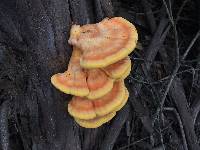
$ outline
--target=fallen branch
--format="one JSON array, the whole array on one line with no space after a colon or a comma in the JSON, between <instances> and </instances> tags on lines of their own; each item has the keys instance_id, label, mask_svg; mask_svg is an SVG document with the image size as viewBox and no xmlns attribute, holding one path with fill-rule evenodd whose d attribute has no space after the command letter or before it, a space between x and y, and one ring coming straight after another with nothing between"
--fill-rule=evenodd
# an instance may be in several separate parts
<instances>
[{"instance_id":1,"label":"fallen branch","mask_svg":"<svg viewBox=\"0 0 200 150\"><path fill-rule=\"evenodd\" d=\"M100 145L100 150L112 150L121 130L129 115L130 107L128 103L117 115L115 119L113 121L109 131L106 135L104 140L103 141L101 147Z\"/></svg>"},{"instance_id":2,"label":"fallen branch","mask_svg":"<svg viewBox=\"0 0 200 150\"><path fill-rule=\"evenodd\" d=\"M181 119L180 115L179 114L175 108L169 107L164 107L164 111L172 111L175 115L178 121L180 128L180 132L181 130L182 137L184 148L186 150L188 150L187 142L186 139L183 125Z\"/></svg>"}]
</instances>

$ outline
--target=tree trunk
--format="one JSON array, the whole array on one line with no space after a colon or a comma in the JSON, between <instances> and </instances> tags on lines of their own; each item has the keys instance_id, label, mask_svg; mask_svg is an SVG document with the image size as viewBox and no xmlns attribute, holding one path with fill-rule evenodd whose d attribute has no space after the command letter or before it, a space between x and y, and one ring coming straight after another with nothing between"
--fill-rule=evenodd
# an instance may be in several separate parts
<instances>
[{"instance_id":1,"label":"tree trunk","mask_svg":"<svg viewBox=\"0 0 200 150\"><path fill-rule=\"evenodd\" d=\"M57 91L50 83L50 77L55 73L62 72L66 69L71 53L71 48L68 44L69 31L72 24L84 24L98 21L105 17L113 15L111 3L109 0L96 0L92 1L84 0L12 0L14 1L1 0L0 5L0 84L0 144L0 149L7 150L9 149L16 150L81 150L98 149L103 141L103 136L109 128L106 126L90 130L83 129L76 125L73 120L66 111L64 105L70 97ZM127 109L121 113L128 113Z\"/></svg>"}]
</instances>

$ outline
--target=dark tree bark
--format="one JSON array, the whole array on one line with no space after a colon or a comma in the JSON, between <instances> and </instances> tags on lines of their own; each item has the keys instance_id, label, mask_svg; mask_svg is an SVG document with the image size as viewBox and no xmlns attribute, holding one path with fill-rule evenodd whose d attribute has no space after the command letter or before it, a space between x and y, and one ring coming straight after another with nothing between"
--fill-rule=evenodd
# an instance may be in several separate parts
<instances>
[{"instance_id":1,"label":"dark tree bark","mask_svg":"<svg viewBox=\"0 0 200 150\"><path fill-rule=\"evenodd\" d=\"M97 0L93 1L81 0L16 0L12 1L2 0L0 3L0 65L0 113L0 133L1 149L6 150L10 149L17 150L48 150L46 149L68 150L93 149L89 145L96 143L94 139L98 140L96 137L103 128L83 132L74 122L65 109L64 104L70 97L60 93L51 85L50 80L51 75L58 72L62 72L66 69L71 53L71 48L67 43L70 28L73 23L82 24L99 21L105 17L113 15L111 3L109 0ZM81 132L85 136L94 134L94 137L85 144L87 138L82 139L82 144L79 135Z\"/></svg>"}]
</instances>

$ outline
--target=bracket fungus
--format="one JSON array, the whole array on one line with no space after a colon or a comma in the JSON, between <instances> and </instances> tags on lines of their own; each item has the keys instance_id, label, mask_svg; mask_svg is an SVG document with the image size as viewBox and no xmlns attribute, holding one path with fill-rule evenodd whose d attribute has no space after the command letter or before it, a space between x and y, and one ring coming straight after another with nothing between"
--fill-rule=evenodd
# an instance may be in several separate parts
<instances>
[{"instance_id":1,"label":"bracket fungus","mask_svg":"<svg viewBox=\"0 0 200 150\"><path fill-rule=\"evenodd\" d=\"M127 74L129 74L130 71L129 71L131 67L131 61L129 57L127 57L121 60L119 60L119 61L104 68L103 69L108 75L109 76L114 79L122 79L126 78Z\"/></svg>"},{"instance_id":2,"label":"bracket fungus","mask_svg":"<svg viewBox=\"0 0 200 150\"><path fill-rule=\"evenodd\" d=\"M129 93L126 87L125 89L125 94L123 99L120 105L116 107L116 111L117 111L121 110L126 103L127 103L129 95Z\"/></svg>"},{"instance_id":3,"label":"bracket fungus","mask_svg":"<svg viewBox=\"0 0 200 150\"><path fill-rule=\"evenodd\" d=\"M108 77L105 72L99 69L91 69L87 71L87 82L89 90L90 91L88 95L87 94L87 98L93 100L91 99L96 99L101 97L105 95L112 90L113 86L113 84L114 80Z\"/></svg>"},{"instance_id":4,"label":"bracket fungus","mask_svg":"<svg viewBox=\"0 0 200 150\"><path fill-rule=\"evenodd\" d=\"M111 91L107 94L100 98L92 100L92 101L85 97L80 97L74 96L68 105L68 111L73 117L86 120L95 118L97 116L103 116L112 112L117 111L117 107L118 109L120 106L126 98L127 97L125 91L125 86L123 81L116 81Z\"/></svg>"},{"instance_id":5,"label":"bracket fungus","mask_svg":"<svg viewBox=\"0 0 200 150\"><path fill-rule=\"evenodd\" d=\"M114 87L113 91L104 98L101 98L104 100L95 101L91 101L87 99L82 99L79 97L73 97L73 99L69 102L68 107L68 111L74 118L77 123L81 126L87 128L95 128L100 126L105 123L109 121L115 116L116 112L120 110L126 103L128 99L129 94L127 89L124 86L122 81L118 81ZM116 96L113 96L118 90L120 94L116 94ZM94 116L94 111L97 114L95 115ZM117 87L119 89L116 91ZM95 103L95 102L97 102L96 106ZM93 102L93 108L92 105L91 105Z\"/></svg>"},{"instance_id":6,"label":"bracket fungus","mask_svg":"<svg viewBox=\"0 0 200 150\"><path fill-rule=\"evenodd\" d=\"M94 106L92 102L93 101L88 100L87 98L74 96L70 102L68 104L68 110L69 114L76 118L88 120L88 119L92 119L96 117L97 116L95 110Z\"/></svg>"},{"instance_id":7,"label":"bracket fungus","mask_svg":"<svg viewBox=\"0 0 200 150\"><path fill-rule=\"evenodd\" d=\"M80 63L83 68L91 69L92 68L100 68L105 67L118 61L124 58L133 51L136 46L137 41L138 39L138 35L135 26L125 19L121 17L115 17L110 19L106 18L100 22L95 24L89 24L81 26L76 26L72 28L71 35L69 41L69 43L81 49L83 53L83 54L80 60Z\"/></svg>"},{"instance_id":8,"label":"bracket fungus","mask_svg":"<svg viewBox=\"0 0 200 150\"><path fill-rule=\"evenodd\" d=\"M100 116L93 119L87 120L86 120L75 118L75 121L81 126L87 128L96 128L109 121L116 115L116 112L112 112L112 113L107 114L104 116Z\"/></svg>"},{"instance_id":9,"label":"bracket fungus","mask_svg":"<svg viewBox=\"0 0 200 150\"><path fill-rule=\"evenodd\" d=\"M130 65L121 77L122 78L119 78L123 80L127 78L131 71L131 65Z\"/></svg>"},{"instance_id":10,"label":"bracket fungus","mask_svg":"<svg viewBox=\"0 0 200 150\"><path fill-rule=\"evenodd\" d=\"M81 26L79 25L72 25L68 42L73 46L73 50L71 58L69 62L68 69L63 73L54 74L51 78L51 82L56 88L65 93L74 95L68 104L67 109L69 113L80 126L87 128L96 128L109 121L116 115L116 112L123 108L127 101L128 101L129 93L124 84L124 79L130 74L131 68L131 61L128 55L135 49L138 38L137 30L134 25L122 17L115 17L113 18L106 18L100 22L95 24L89 24Z\"/></svg>"},{"instance_id":11,"label":"bracket fungus","mask_svg":"<svg viewBox=\"0 0 200 150\"><path fill-rule=\"evenodd\" d=\"M58 89L63 92L67 94L70 94L78 96L85 96L89 94L89 91L86 80L86 74L83 69L80 65L80 59L81 53L78 49L74 48L70 61L69 60L68 70L63 73L59 73L52 76L51 79L51 83Z\"/></svg>"},{"instance_id":12,"label":"bracket fungus","mask_svg":"<svg viewBox=\"0 0 200 150\"><path fill-rule=\"evenodd\" d=\"M125 97L125 86L123 81L116 81L114 85L112 90L109 93L102 97L93 101L95 109L95 111L98 116L102 116L114 111L116 111L116 109L122 102Z\"/></svg>"}]
</instances>

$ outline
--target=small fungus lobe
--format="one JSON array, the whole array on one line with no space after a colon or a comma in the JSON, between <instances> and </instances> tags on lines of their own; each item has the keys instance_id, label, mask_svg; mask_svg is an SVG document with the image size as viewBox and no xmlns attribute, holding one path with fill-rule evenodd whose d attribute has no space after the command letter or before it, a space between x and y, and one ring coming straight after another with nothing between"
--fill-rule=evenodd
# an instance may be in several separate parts
<instances>
[{"instance_id":1,"label":"small fungus lobe","mask_svg":"<svg viewBox=\"0 0 200 150\"><path fill-rule=\"evenodd\" d=\"M74 49L68 66L68 70L63 73L59 73L52 76L51 79L51 83L58 89L63 92L67 94L70 94L78 96L85 96L89 94L89 91L86 80L86 74L83 69L80 65L80 59L81 53L79 50L75 49Z\"/></svg>"}]
</instances>

